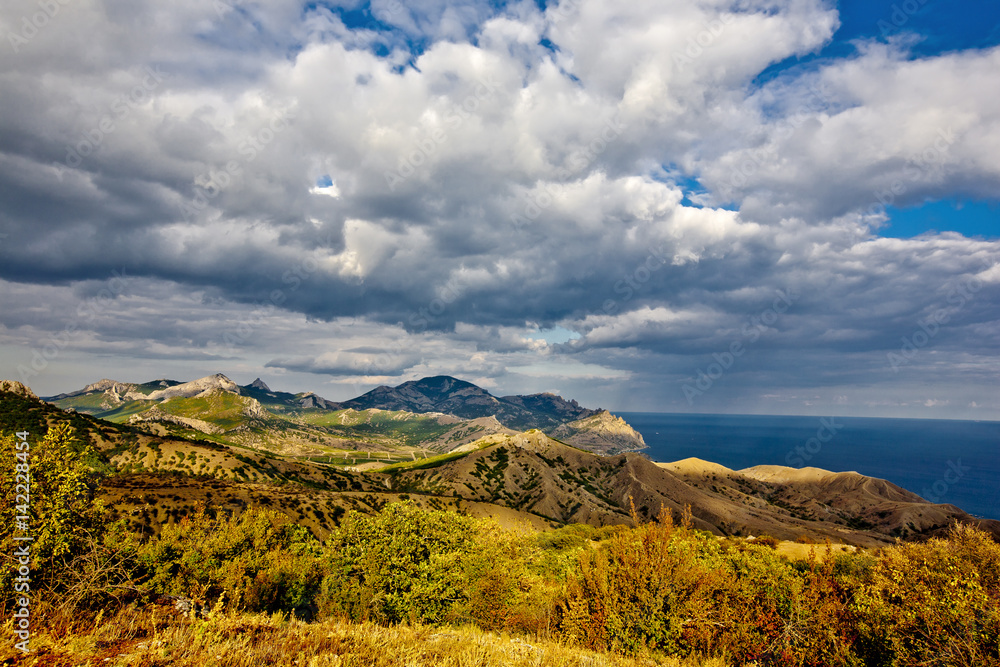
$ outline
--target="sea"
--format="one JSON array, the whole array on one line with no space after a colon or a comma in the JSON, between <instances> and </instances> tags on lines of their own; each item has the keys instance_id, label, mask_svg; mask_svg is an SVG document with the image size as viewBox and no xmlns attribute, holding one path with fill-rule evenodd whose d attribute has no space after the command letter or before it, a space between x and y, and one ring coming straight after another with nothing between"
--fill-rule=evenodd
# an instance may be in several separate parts
<instances>
[{"instance_id":1,"label":"sea","mask_svg":"<svg viewBox=\"0 0 1000 667\"><path fill-rule=\"evenodd\" d=\"M736 470L762 464L819 468L836 472L850 471L890 481L933 502L954 504L974 516L1000 520L1000 422L878 418L646 413L618 412L621 417L642 434L648 448L641 452L654 461L667 462L696 457Z\"/></svg>"}]
</instances>

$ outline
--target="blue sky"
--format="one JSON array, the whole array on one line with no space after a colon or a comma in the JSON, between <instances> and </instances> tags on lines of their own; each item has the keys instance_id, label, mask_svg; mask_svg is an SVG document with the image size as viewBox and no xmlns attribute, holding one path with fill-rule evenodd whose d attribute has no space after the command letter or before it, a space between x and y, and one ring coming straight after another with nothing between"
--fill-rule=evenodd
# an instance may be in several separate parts
<instances>
[{"instance_id":1,"label":"blue sky","mask_svg":"<svg viewBox=\"0 0 1000 667\"><path fill-rule=\"evenodd\" d=\"M912 0L905 2L850 0L837 3L842 23L832 42L814 57L819 59L843 57L854 52L856 40L909 40L911 58L926 58L946 53L971 49L986 49L1000 44L1000 3L990 0L963 0L959 2L943 2L936 0ZM897 238L913 237L931 230L960 232L965 235L995 238L1000 234L1000 212L996 199L976 201L958 197L942 201L933 201L900 209L891 206L889 224L879 230L880 235ZM777 65L768 70L764 76L772 76L788 67L801 66L814 58L808 57Z\"/></svg>"},{"instance_id":2,"label":"blue sky","mask_svg":"<svg viewBox=\"0 0 1000 667\"><path fill-rule=\"evenodd\" d=\"M334 401L423 376L451 374L504 395L552 391L590 405L621 410L1000 419L1000 235L1000 6L997 2L768 0L682 2L427 0L352 0L203 3L68 3L44 25L25 32L37 0L7 0L0 9L0 375L25 382L42 395L74 390L103 377L139 382L162 377L184 380L221 372L244 384L260 376L276 390L313 391Z\"/></svg>"}]
</instances>

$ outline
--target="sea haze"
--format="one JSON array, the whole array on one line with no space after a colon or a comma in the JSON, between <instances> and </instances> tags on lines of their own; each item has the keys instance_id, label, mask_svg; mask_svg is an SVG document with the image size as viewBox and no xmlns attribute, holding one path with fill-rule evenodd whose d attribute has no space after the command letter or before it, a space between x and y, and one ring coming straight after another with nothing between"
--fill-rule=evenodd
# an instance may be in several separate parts
<instances>
[{"instance_id":1,"label":"sea haze","mask_svg":"<svg viewBox=\"0 0 1000 667\"><path fill-rule=\"evenodd\" d=\"M721 464L735 470L762 464L809 466L837 472L855 471L868 476L885 479L933 501L954 504L969 513L983 518L1000 519L1000 422L869 418L826 418L785 416L639 413L617 413L643 435L648 447L643 453L655 461L665 462L695 457Z\"/></svg>"}]
</instances>

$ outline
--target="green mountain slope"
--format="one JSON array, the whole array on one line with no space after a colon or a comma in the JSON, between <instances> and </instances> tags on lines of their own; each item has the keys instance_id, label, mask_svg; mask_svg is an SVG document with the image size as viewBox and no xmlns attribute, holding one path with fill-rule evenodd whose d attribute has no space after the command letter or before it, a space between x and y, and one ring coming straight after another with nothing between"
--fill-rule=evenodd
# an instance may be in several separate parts
<instances>
[{"instance_id":1,"label":"green mountain slope","mask_svg":"<svg viewBox=\"0 0 1000 667\"><path fill-rule=\"evenodd\" d=\"M395 388L381 387L351 401L336 403L313 394L274 391L259 378L249 385L238 386L223 374L216 374L185 383L164 379L140 384L101 380L81 390L47 398L55 405L119 423L133 424L158 435L206 439L225 444L237 444L290 455L319 457L345 465L382 465L450 450L492 433L512 433L528 426L543 426L550 430L561 428L560 439L604 454L644 448L641 436L622 421L612 438L605 425L615 420L607 412L581 408L577 403L549 394L497 398L471 383L443 376L403 384ZM352 456L351 451L372 453L371 457Z\"/></svg>"}]
</instances>

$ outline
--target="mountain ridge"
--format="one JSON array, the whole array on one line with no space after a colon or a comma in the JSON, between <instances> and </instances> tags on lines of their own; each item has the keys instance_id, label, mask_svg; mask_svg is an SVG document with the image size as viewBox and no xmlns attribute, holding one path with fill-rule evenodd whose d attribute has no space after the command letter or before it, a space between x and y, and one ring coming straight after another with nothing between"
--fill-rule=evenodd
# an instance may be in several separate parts
<instances>
[{"instance_id":1,"label":"mountain ridge","mask_svg":"<svg viewBox=\"0 0 1000 667\"><path fill-rule=\"evenodd\" d=\"M389 453L355 451L350 462L316 455L305 445L291 453L154 433L60 409L37 398L20 383L0 383L0 423L5 433L29 429L36 438L57 422L69 421L99 453L102 465L115 471L103 493L109 504L145 533L182 517L206 502L239 512L251 503L273 506L320 535L326 535L344 511L375 512L394 500L414 499L423 506L476 511L542 527L577 522L598 526L633 523L634 514L645 521L665 510L679 518L690 508L693 526L721 536L767 535L786 540L806 538L865 546L890 545L895 539L920 540L942 534L954 522L976 525L1000 538L1000 521L978 520L952 505L931 503L889 482L849 472L758 466L739 471L695 459L659 464L633 452L604 456L552 439L538 429L519 433L478 431L448 415L422 416L447 434L462 429L464 443L433 456L411 452L387 467ZM221 400L234 415L254 400L215 388L199 398L174 397L156 406L187 405L186 418L197 419L196 407ZM372 426L384 420L408 422L407 414L373 410L326 413L337 420ZM483 422L500 425L494 418L484 418Z\"/></svg>"},{"instance_id":2,"label":"mountain ridge","mask_svg":"<svg viewBox=\"0 0 1000 667\"><path fill-rule=\"evenodd\" d=\"M622 420L601 409L590 409L551 393L497 397L475 384L443 374L405 382L395 387L383 385L348 401L334 402L310 392L292 393L273 390L259 377L247 385L239 385L223 374L218 373L187 382L160 380L139 384L103 379L80 390L45 398L57 406L79 410L115 421L127 419L132 423L157 422L188 427L212 436L230 432L231 426L218 427L207 414L170 414L171 409L151 411L152 404L179 398L196 399L215 389L258 401L260 412L253 416L260 422L277 419L298 420L304 415L345 410L368 410L399 411L420 415L450 415L490 430L497 428L478 421L491 416L498 421L500 429L519 431L538 428L576 446L607 454L644 449L646 445L641 435Z\"/></svg>"}]
</instances>

